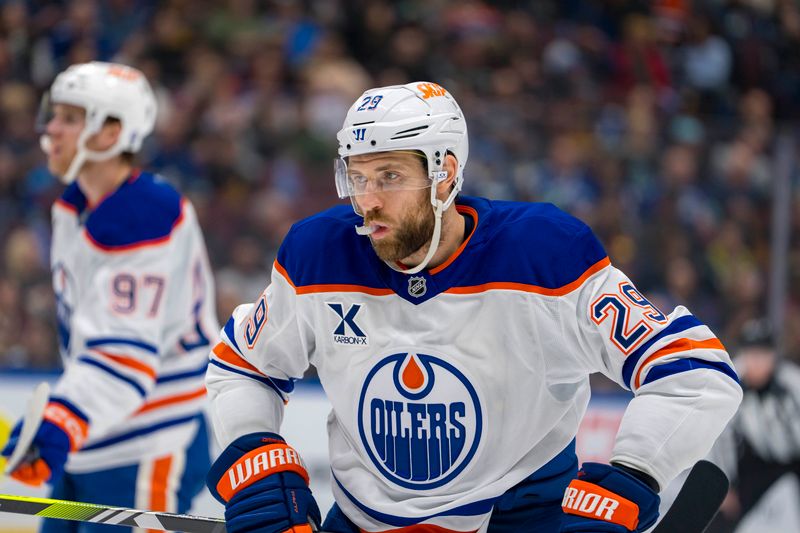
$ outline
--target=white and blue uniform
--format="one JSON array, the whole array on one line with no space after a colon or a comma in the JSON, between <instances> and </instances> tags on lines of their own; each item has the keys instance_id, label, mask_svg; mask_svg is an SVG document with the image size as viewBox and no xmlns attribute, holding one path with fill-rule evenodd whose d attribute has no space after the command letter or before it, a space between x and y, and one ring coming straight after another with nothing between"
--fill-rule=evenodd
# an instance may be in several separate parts
<instances>
[{"instance_id":1,"label":"white and blue uniform","mask_svg":"<svg viewBox=\"0 0 800 533\"><path fill-rule=\"evenodd\" d=\"M362 531L388 531L425 523L431 531L482 532L505 504L504 493L557 463L569 466L570 474L560 481L556 502L575 470L573 440L590 398L589 373L601 372L635 394L619 430L612 460L648 472L662 486L706 453L735 410L742 392L724 347L707 326L682 306L666 315L651 305L624 274L614 267L588 226L548 204L507 203L463 196L456 202L459 213L472 219L475 228L456 253L442 265L411 276L394 271L376 256L369 241L353 231L363 221L348 207L337 207L295 224L280 249L270 284L256 303L238 307L222 332L222 342L213 351L207 379L216 434L224 447L240 435L258 431L279 431L284 400L310 363L315 365L332 407L328 422L334 494L338 507Z\"/></svg>"},{"instance_id":2,"label":"white and blue uniform","mask_svg":"<svg viewBox=\"0 0 800 533\"><path fill-rule=\"evenodd\" d=\"M217 340L213 281L203 239L193 207L173 187L150 174L137 172L96 206L89 206L76 181L68 187L52 209L53 235L51 262L58 315L59 338L64 370L51 395L66 402L89 419L89 435L84 447L69 456L64 479L54 489L59 496L78 479L89 483L82 495L95 501L107 501L117 493L130 507L185 511L192 496L198 492L209 463L204 408L206 395L204 381L209 345ZM114 473L116 483L103 477L104 472ZM190 479L193 487L180 486ZM103 487L92 495L92 487ZM187 457L188 449L196 457Z\"/></svg>"}]
</instances>

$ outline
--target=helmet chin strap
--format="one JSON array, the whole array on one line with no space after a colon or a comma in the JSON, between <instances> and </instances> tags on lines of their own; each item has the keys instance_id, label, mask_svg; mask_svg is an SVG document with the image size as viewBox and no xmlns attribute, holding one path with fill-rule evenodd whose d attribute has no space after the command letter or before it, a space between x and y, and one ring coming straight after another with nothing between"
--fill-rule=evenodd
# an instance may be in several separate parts
<instances>
[{"instance_id":1,"label":"helmet chin strap","mask_svg":"<svg viewBox=\"0 0 800 533\"><path fill-rule=\"evenodd\" d=\"M117 155L123 151L121 143L118 142L107 150L99 152L85 148L85 142L83 131L78 141L78 148L66 172L62 176L58 176L59 181L66 185L70 185L76 179L79 172L86 161L101 161L109 159ZM40 146L44 153L49 155L52 146L52 142L48 134L44 134L40 136ZM91 135L87 134L87 138Z\"/></svg>"}]
</instances>

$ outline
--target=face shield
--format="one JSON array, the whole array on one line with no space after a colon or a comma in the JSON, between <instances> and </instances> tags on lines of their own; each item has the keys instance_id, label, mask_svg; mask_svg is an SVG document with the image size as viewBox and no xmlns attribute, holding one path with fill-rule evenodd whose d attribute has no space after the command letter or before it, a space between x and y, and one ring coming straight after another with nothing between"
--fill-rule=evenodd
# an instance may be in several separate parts
<instances>
[{"instance_id":1,"label":"face shield","mask_svg":"<svg viewBox=\"0 0 800 533\"><path fill-rule=\"evenodd\" d=\"M402 191L421 190L431 187L432 181L421 169L411 170L402 165L382 167L366 172L362 172L357 169L349 168L346 159L339 157L334 160L335 181L338 195L341 199L349 197L356 213L363 216L357 200L362 195ZM424 159L425 155L414 151L402 151Z\"/></svg>"},{"instance_id":2,"label":"face shield","mask_svg":"<svg viewBox=\"0 0 800 533\"><path fill-rule=\"evenodd\" d=\"M54 115L53 105L51 98L50 91L45 91L41 99L35 123L35 127L36 133L42 135L46 133L46 129L48 124Z\"/></svg>"}]
</instances>

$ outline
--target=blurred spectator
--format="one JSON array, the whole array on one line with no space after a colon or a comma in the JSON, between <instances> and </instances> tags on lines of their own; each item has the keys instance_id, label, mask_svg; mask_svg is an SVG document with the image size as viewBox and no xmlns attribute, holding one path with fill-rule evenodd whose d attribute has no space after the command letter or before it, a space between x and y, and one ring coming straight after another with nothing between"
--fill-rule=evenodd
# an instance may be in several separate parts
<instances>
[{"instance_id":1,"label":"blurred spectator","mask_svg":"<svg viewBox=\"0 0 800 533\"><path fill-rule=\"evenodd\" d=\"M728 338L736 338L742 323L756 315L768 283L772 194L776 134L787 131L800 147L800 133L791 121L800 117L800 7L794 0L764 2L660 0L653 2L429 0L186 1L98 0L9 0L0 8L0 250L19 239L18 228L29 228L47 251L49 207L61 188L44 169L34 126L37 100L56 72L77 58L117 59L142 68L155 87L160 110L156 132L145 145L140 163L156 170L188 192L198 206L213 266L226 277L218 290L232 294L230 302L248 299L237 293L267 273L275 248L292 222L335 202L331 163L344 108L365 88L426 78L448 87L470 117L470 162L463 193L515 200L555 202L595 226L613 260L640 281L640 290L662 299L667 313L673 301L695 301L691 308ZM795 172L789 292L786 303L786 357L800 358L800 256L800 173ZM39 296L27 272L0 267L0 292L26 325L35 321L24 303ZM25 363L32 348L3 339L26 327L0 318L0 366ZM259 253L257 264L232 257L242 237ZM37 258L36 276L46 276L46 251ZM58 365L55 346L37 364ZM220 296L220 320L228 317ZM40 317L42 327L51 330L55 325Z\"/></svg>"},{"instance_id":2,"label":"blurred spectator","mask_svg":"<svg viewBox=\"0 0 800 533\"><path fill-rule=\"evenodd\" d=\"M729 87L728 83L731 71L731 52L728 43L721 37L712 31L712 19L703 13L691 19L689 23L689 36L688 41L684 47L684 69L685 81L687 88L698 92L700 97L700 110L705 113L712 113L725 112L726 108L721 108L725 101Z\"/></svg>"}]
</instances>

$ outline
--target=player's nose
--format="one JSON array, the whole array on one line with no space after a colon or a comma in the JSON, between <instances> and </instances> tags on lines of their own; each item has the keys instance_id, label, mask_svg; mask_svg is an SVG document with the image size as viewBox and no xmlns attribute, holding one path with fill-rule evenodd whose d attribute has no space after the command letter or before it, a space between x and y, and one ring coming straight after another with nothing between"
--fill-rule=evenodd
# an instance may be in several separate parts
<instances>
[{"instance_id":1,"label":"player's nose","mask_svg":"<svg viewBox=\"0 0 800 533\"><path fill-rule=\"evenodd\" d=\"M356 201L361 209L361 212L365 213L378 210L383 206L382 195L371 188L368 192L364 192L356 197Z\"/></svg>"},{"instance_id":2,"label":"player's nose","mask_svg":"<svg viewBox=\"0 0 800 533\"><path fill-rule=\"evenodd\" d=\"M51 137L58 134L61 130L61 122L57 117L53 117L46 123L45 128L45 133Z\"/></svg>"}]
</instances>

